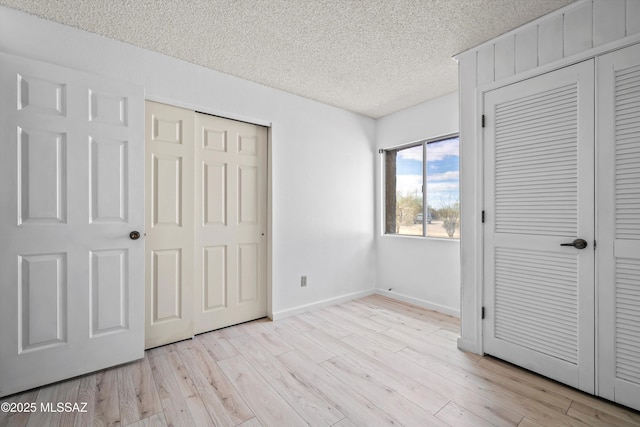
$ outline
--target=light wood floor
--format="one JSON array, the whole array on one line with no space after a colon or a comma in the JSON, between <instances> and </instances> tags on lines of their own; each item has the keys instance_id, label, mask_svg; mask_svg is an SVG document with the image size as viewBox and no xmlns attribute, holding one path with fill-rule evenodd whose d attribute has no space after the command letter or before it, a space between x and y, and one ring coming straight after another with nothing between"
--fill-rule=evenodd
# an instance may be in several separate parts
<instances>
[{"instance_id":1,"label":"light wood floor","mask_svg":"<svg viewBox=\"0 0 640 427\"><path fill-rule=\"evenodd\" d=\"M456 347L459 326L457 319L378 296L373 296L273 322L261 320L200 335L193 339L147 351L143 360L13 396L4 400L21 402L87 402L87 413L66 413L0 414L0 426L109 426L113 425L152 426L263 426L292 427L310 425L341 427L391 425L420 426L598 426L640 426L640 413L590 396L492 358L460 352Z\"/></svg>"}]
</instances>

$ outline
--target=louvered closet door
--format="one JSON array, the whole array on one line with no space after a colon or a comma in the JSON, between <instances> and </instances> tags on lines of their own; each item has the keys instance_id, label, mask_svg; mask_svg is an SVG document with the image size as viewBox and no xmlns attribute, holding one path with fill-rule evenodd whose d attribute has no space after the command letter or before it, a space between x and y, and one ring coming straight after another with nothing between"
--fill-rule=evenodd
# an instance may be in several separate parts
<instances>
[{"instance_id":1,"label":"louvered closet door","mask_svg":"<svg viewBox=\"0 0 640 427\"><path fill-rule=\"evenodd\" d=\"M484 106L486 125L484 130L485 182L484 208L486 212L484 257L485 316L483 339L485 352L586 391L594 392L594 188L593 179L594 157L594 61L588 61L485 93ZM582 238L589 244L584 250L562 245Z\"/></svg>"},{"instance_id":2,"label":"louvered closet door","mask_svg":"<svg viewBox=\"0 0 640 427\"><path fill-rule=\"evenodd\" d=\"M599 268L598 281L598 312L599 316L598 339L599 395L640 410L640 46L633 46L599 58L598 97L599 132L598 137L598 222L599 226L597 255Z\"/></svg>"}]
</instances>

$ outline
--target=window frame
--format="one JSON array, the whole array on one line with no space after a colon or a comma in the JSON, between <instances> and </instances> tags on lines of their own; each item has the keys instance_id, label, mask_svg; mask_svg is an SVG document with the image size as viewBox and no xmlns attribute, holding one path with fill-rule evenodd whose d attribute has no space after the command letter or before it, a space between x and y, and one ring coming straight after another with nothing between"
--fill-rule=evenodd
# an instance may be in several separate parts
<instances>
[{"instance_id":1,"label":"window frame","mask_svg":"<svg viewBox=\"0 0 640 427\"><path fill-rule=\"evenodd\" d=\"M424 225L428 210L427 195L427 145L453 138L458 138L458 145L460 136L459 131L434 137L423 139L391 147L380 149L378 153L383 154L382 159L382 214L381 235L386 236L430 239L460 242L460 237L445 237L431 236L427 235L427 227ZM422 226L422 235L391 233L387 231L389 224L387 220L388 195L387 186L388 165L387 158L389 152L394 152L418 146L422 146L422 215L423 219ZM458 159L460 156L460 144L458 147ZM458 175L458 188L460 184L460 180ZM458 171L459 169L459 160L458 162Z\"/></svg>"}]
</instances>

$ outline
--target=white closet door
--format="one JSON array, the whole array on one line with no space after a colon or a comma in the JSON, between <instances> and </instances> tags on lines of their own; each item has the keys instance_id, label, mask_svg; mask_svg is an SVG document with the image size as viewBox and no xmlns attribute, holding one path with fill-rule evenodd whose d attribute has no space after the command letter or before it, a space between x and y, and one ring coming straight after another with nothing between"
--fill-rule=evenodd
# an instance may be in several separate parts
<instances>
[{"instance_id":1,"label":"white closet door","mask_svg":"<svg viewBox=\"0 0 640 427\"><path fill-rule=\"evenodd\" d=\"M143 239L133 240L129 237L131 231L143 231L143 88L36 61L0 54L0 294L0 397L143 357Z\"/></svg>"},{"instance_id":2,"label":"white closet door","mask_svg":"<svg viewBox=\"0 0 640 427\"><path fill-rule=\"evenodd\" d=\"M196 165L195 191L196 195L195 208L195 266L194 318L195 334L267 316L267 249L266 242L267 220L267 130L262 126L196 113L195 153Z\"/></svg>"},{"instance_id":3,"label":"white closet door","mask_svg":"<svg viewBox=\"0 0 640 427\"><path fill-rule=\"evenodd\" d=\"M601 57L598 61L598 107L599 121L598 144L598 248L597 253L599 269L598 276L598 361L599 373L598 394L636 409L640 409L640 46L636 45Z\"/></svg>"},{"instance_id":4,"label":"white closet door","mask_svg":"<svg viewBox=\"0 0 640 427\"><path fill-rule=\"evenodd\" d=\"M194 241L193 216L193 173L194 115L192 111L154 102L147 101L145 114L146 128L146 221L146 294L145 347L150 348L193 337L193 249Z\"/></svg>"},{"instance_id":5,"label":"white closet door","mask_svg":"<svg viewBox=\"0 0 640 427\"><path fill-rule=\"evenodd\" d=\"M150 348L184 339L196 334L267 316L267 254L266 239L267 217L267 131L264 127L211 116L159 103L147 102L146 117L146 200L146 248L146 347Z\"/></svg>"},{"instance_id":6,"label":"white closet door","mask_svg":"<svg viewBox=\"0 0 640 427\"><path fill-rule=\"evenodd\" d=\"M483 323L483 351L588 392L594 392L594 180L594 62L588 61L582 63L485 93L484 105L485 194L484 301L486 317ZM583 249L562 245L579 238L585 240L588 246Z\"/></svg>"}]
</instances>

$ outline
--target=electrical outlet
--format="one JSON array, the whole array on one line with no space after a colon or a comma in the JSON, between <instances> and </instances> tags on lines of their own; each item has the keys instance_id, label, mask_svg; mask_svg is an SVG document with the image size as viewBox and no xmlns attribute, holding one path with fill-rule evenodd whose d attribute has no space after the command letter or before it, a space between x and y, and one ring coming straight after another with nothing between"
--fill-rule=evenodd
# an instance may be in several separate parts
<instances>
[{"instance_id":1,"label":"electrical outlet","mask_svg":"<svg viewBox=\"0 0 640 427\"><path fill-rule=\"evenodd\" d=\"M306 287L307 285L307 276L301 276L301 287Z\"/></svg>"}]
</instances>

